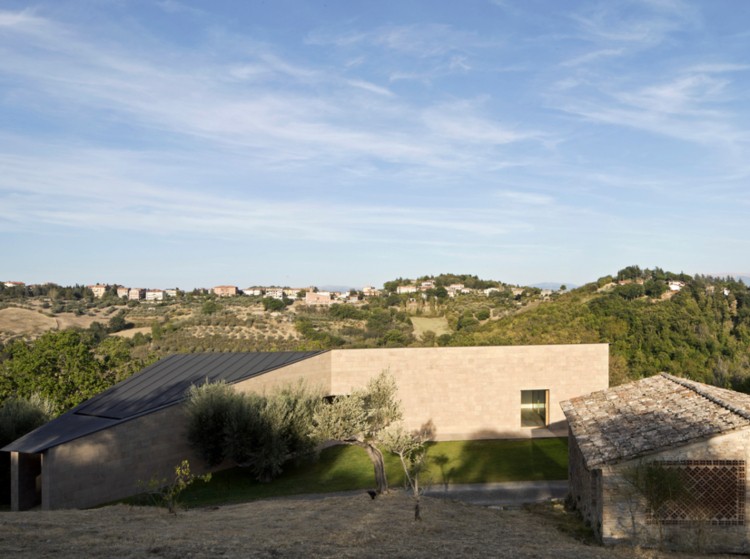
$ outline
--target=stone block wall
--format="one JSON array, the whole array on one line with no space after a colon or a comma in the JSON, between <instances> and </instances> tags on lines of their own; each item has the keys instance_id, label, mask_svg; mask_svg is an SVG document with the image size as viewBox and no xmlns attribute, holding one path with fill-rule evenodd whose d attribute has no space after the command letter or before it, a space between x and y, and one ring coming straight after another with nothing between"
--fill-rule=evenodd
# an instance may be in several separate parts
<instances>
[{"instance_id":1,"label":"stone block wall","mask_svg":"<svg viewBox=\"0 0 750 559\"><path fill-rule=\"evenodd\" d=\"M318 389L325 395L330 395L332 381L331 352L329 351L240 382L234 385L238 391L262 394L279 387L296 383L302 380L310 389Z\"/></svg>"},{"instance_id":2,"label":"stone block wall","mask_svg":"<svg viewBox=\"0 0 750 559\"><path fill-rule=\"evenodd\" d=\"M413 348L332 350L332 394L347 394L353 389L365 386L368 380L386 369L395 377L404 413L404 424L409 429L416 429L431 420L436 428L436 440L455 440L544 436L565 436L568 428L558 402L608 387L608 344L583 344L579 345L497 346L443 348ZM549 390L549 429L521 428L521 390Z\"/></svg>"},{"instance_id":3,"label":"stone block wall","mask_svg":"<svg viewBox=\"0 0 750 559\"><path fill-rule=\"evenodd\" d=\"M84 508L119 499L141 492L139 482L147 483L152 477L172 479L174 475L174 468L184 459L189 459L192 472L198 474L207 471L205 463L190 447L187 441L184 408L178 405L138 418L49 449L42 455L42 507L46 510L65 508Z\"/></svg>"}]
</instances>

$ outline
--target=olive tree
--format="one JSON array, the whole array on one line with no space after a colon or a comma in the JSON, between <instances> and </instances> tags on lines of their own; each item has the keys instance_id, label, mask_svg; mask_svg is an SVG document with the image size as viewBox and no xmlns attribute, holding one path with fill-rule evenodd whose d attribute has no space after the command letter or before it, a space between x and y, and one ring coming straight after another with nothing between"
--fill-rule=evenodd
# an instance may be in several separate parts
<instances>
[{"instance_id":1,"label":"olive tree","mask_svg":"<svg viewBox=\"0 0 750 559\"><path fill-rule=\"evenodd\" d=\"M350 395L336 397L330 403L320 407L314 417L313 435L320 440L336 441L340 443L359 446L365 450L373 465L377 493L384 493L388 491L388 485L383 456L378 446L385 431L389 426L402 418L401 402L396 399L397 388L394 378L385 370L376 377L370 380L364 389L353 391Z\"/></svg>"},{"instance_id":2,"label":"olive tree","mask_svg":"<svg viewBox=\"0 0 750 559\"><path fill-rule=\"evenodd\" d=\"M408 432L399 424L391 427L384 432L382 438L382 444L385 449L399 457L405 476L405 481L408 489L411 493L415 503L414 514L414 521L421 521L421 496L424 491L424 487L421 483L421 476L427 465L427 444L432 438L434 434L434 425L430 421L417 431Z\"/></svg>"}]
</instances>

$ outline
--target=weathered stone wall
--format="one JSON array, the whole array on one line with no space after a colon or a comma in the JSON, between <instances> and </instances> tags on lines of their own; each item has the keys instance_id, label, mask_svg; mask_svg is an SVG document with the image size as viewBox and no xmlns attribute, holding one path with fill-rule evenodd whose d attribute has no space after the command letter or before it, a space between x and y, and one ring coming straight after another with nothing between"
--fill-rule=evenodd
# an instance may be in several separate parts
<instances>
[{"instance_id":1,"label":"weathered stone wall","mask_svg":"<svg viewBox=\"0 0 750 559\"><path fill-rule=\"evenodd\" d=\"M589 471L586 467L582 454L574 436L569 432L569 442L568 447L569 491L572 501L585 523L593 529L596 537L601 540L602 516L602 497L601 470Z\"/></svg>"},{"instance_id":2,"label":"weathered stone wall","mask_svg":"<svg viewBox=\"0 0 750 559\"><path fill-rule=\"evenodd\" d=\"M602 524L602 540L604 544L633 543L648 546L659 546L659 525L653 521L649 522L645 498L626 480L626 472L638 466L640 461L717 461L738 460L747 463L750 458L750 427L740 430L647 456L639 460L632 460L603 469ZM664 543L673 549L717 552L750 553L750 529L743 515L743 524L727 524L711 523L698 519L677 524L662 525ZM750 494L750 486L745 476L743 493L746 507Z\"/></svg>"},{"instance_id":3,"label":"weathered stone wall","mask_svg":"<svg viewBox=\"0 0 750 559\"><path fill-rule=\"evenodd\" d=\"M50 449L42 455L42 507L47 510L65 508L83 508L123 498L141 492L139 482L147 483L152 477L173 479L174 469L183 459L189 459L193 473L204 473L206 465L187 443L186 424L183 406L178 405L132 420Z\"/></svg>"}]
</instances>

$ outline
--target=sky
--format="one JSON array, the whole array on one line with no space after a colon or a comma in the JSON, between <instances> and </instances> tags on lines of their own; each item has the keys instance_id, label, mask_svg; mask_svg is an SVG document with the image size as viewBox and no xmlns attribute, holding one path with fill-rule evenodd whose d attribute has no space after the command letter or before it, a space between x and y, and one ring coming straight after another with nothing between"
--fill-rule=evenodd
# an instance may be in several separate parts
<instances>
[{"instance_id":1,"label":"sky","mask_svg":"<svg viewBox=\"0 0 750 559\"><path fill-rule=\"evenodd\" d=\"M325 1L71 0L32 1L0 0L0 280L68 284L112 283L149 288L272 285L382 285L386 280L444 273L464 273L521 285L552 281L581 285L631 265L695 274L750 273L750 1L610 0Z\"/></svg>"}]
</instances>

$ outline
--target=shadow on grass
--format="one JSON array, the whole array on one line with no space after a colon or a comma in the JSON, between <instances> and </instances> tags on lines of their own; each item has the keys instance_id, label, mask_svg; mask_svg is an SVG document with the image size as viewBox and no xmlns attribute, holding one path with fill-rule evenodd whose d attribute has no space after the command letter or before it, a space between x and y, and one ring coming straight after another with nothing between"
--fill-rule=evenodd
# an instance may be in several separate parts
<instances>
[{"instance_id":1,"label":"shadow on grass","mask_svg":"<svg viewBox=\"0 0 750 559\"><path fill-rule=\"evenodd\" d=\"M481 440L434 443L428 453L432 483L445 486L454 483L490 483L516 481L562 480L567 478L567 438L534 438L521 440Z\"/></svg>"},{"instance_id":2,"label":"shadow on grass","mask_svg":"<svg viewBox=\"0 0 750 559\"><path fill-rule=\"evenodd\" d=\"M196 482L183 493L180 500L183 506L192 507L236 503L268 498L315 493L330 493L373 489L375 484L372 464L364 450L356 446L340 445L324 449L317 459L313 457L288 463L280 476L270 483L258 482L247 469L233 468L214 473L210 483ZM422 478L427 485L486 483L516 481L565 479L567 475L567 438L551 438L547 439L450 441L429 444L427 469ZM397 456L385 454L385 466L391 488L403 487L404 482L403 471ZM132 504L154 504L140 496L125 501Z\"/></svg>"}]
</instances>

